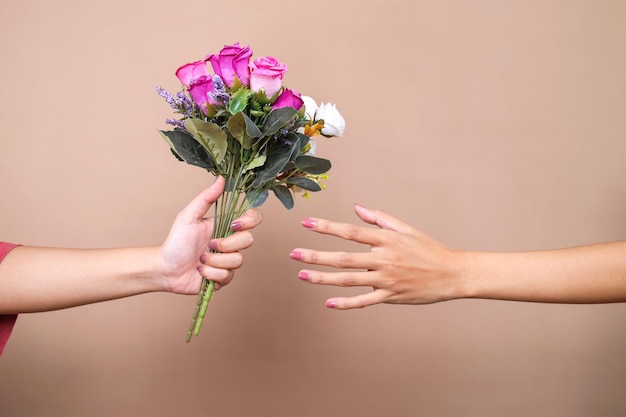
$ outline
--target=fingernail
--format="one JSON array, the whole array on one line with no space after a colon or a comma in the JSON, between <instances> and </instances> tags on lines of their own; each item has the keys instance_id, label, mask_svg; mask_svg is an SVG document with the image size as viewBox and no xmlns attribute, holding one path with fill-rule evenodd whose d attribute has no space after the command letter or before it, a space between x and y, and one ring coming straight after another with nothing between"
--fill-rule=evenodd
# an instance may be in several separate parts
<instances>
[{"instance_id":1,"label":"fingernail","mask_svg":"<svg viewBox=\"0 0 626 417\"><path fill-rule=\"evenodd\" d=\"M308 281L309 279L309 275L307 271L300 271L298 275L299 279L300 279L304 281Z\"/></svg>"},{"instance_id":2,"label":"fingernail","mask_svg":"<svg viewBox=\"0 0 626 417\"><path fill-rule=\"evenodd\" d=\"M207 262L206 261L206 254L203 253L200 257L200 261L203 263Z\"/></svg>"},{"instance_id":3,"label":"fingernail","mask_svg":"<svg viewBox=\"0 0 626 417\"><path fill-rule=\"evenodd\" d=\"M298 260L302 260L302 253L299 251L295 250L290 253L290 255L291 259Z\"/></svg>"},{"instance_id":4,"label":"fingernail","mask_svg":"<svg viewBox=\"0 0 626 417\"><path fill-rule=\"evenodd\" d=\"M212 240L211 240L208 245L211 250L216 250L218 249L218 245L216 241Z\"/></svg>"},{"instance_id":5,"label":"fingernail","mask_svg":"<svg viewBox=\"0 0 626 417\"><path fill-rule=\"evenodd\" d=\"M316 224L315 220L308 218L301 221L302 226L306 227L307 228L314 228Z\"/></svg>"},{"instance_id":6,"label":"fingernail","mask_svg":"<svg viewBox=\"0 0 626 417\"><path fill-rule=\"evenodd\" d=\"M326 303L326 307L331 308L335 308L337 306L335 301L330 300L332 301L327 301Z\"/></svg>"},{"instance_id":7,"label":"fingernail","mask_svg":"<svg viewBox=\"0 0 626 417\"><path fill-rule=\"evenodd\" d=\"M242 227L242 226L241 222L237 221L233 221L230 226L231 230L232 230L236 231L241 229Z\"/></svg>"}]
</instances>

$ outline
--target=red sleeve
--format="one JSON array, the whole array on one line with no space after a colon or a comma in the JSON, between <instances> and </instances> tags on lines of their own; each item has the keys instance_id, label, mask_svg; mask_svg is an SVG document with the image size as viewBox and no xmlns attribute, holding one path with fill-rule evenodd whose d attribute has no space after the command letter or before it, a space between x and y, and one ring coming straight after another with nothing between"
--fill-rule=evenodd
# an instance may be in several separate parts
<instances>
[{"instance_id":1,"label":"red sleeve","mask_svg":"<svg viewBox=\"0 0 626 417\"><path fill-rule=\"evenodd\" d=\"M10 314L8 315L0 315L0 356L1 356L8 341L17 318L17 314ZM0 242L0 263L4 259L9 252L18 245L2 242Z\"/></svg>"}]
</instances>

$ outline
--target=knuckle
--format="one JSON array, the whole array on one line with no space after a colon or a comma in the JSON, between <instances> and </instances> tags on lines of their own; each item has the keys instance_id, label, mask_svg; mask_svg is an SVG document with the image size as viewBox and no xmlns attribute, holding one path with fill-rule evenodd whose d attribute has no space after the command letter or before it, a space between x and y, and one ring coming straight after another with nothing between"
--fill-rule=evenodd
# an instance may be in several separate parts
<instances>
[{"instance_id":1,"label":"knuckle","mask_svg":"<svg viewBox=\"0 0 626 417\"><path fill-rule=\"evenodd\" d=\"M241 232L240 238L241 242L243 248L247 248L251 246L254 242L254 237L252 233L248 231L243 231L245 232Z\"/></svg>"},{"instance_id":2,"label":"knuckle","mask_svg":"<svg viewBox=\"0 0 626 417\"><path fill-rule=\"evenodd\" d=\"M222 286L226 285L230 282L232 278L231 275L232 275L231 271L225 270L217 270L214 277L211 278Z\"/></svg>"},{"instance_id":3,"label":"knuckle","mask_svg":"<svg viewBox=\"0 0 626 417\"><path fill-rule=\"evenodd\" d=\"M347 224L343 233L344 237L349 240L353 240L359 236L360 231L359 227L353 224Z\"/></svg>"},{"instance_id":4,"label":"knuckle","mask_svg":"<svg viewBox=\"0 0 626 417\"><path fill-rule=\"evenodd\" d=\"M317 263L319 260L319 256L317 252L315 251L309 251L304 257L307 262L312 263Z\"/></svg>"},{"instance_id":5,"label":"knuckle","mask_svg":"<svg viewBox=\"0 0 626 417\"><path fill-rule=\"evenodd\" d=\"M345 252L341 252L337 254L337 262L339 267L349 267L353 265L354 263L354 256L350 253Z\"/></svg>"},{"instance_id":6,"label":"knuckle","mask_svg":"<svg viewBox=\"0 0 626 417\"><path fill-rule=\"evenodd\" d=\"M317 219L315 226L315 230L319 232L326 233L329 229L329 224L327 221L320 219L318 221Z\"/></svg>"},{"instance_id":7,"label":"knuckle","mask_svg":"<svg viewBox=\"0 0 626 417\"><path fill-rule=\"evenodd\" d=\"M309 275L308 280L310 283L317 284L323 284L324 282L324 280L321 274L317 273L309 272Z\"/></svg>"},{"instance_id":8,"label":"knuckle","mask_svg":"<svg viewBox=\"0 0 626 417\"><path fill-rule=\"evenodd\" d=\"M357 285L356 279L354 275L350 273L344 273L340 281L342 286L353 286Z\"/></svg>"},{"instance_id":9,"label":"knuckle","mask_svg":"<svg viewBox=\"0 0 626 417\"><path fill-rule=\"evenodd\" d=\"M232 254L232 264L231 268L233 269L237 269L243 266L244 261L243 257L244 256L240 253L237 252Z\"/></svg>"}]
</instances>

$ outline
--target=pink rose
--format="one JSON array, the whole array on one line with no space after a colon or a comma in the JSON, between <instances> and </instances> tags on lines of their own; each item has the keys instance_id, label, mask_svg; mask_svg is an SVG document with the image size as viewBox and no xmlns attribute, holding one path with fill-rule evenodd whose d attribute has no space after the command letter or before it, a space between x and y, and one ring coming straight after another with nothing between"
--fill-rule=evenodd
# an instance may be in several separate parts
<instances>
[{"instance_id":1,"label":"pink rose","mask_svg":"<svg viewBox=\"0 0 626 417\"><path fill-rule=\"evenodd\" d=\"M176 74L182 84L189 86L196 80L204 76L208 76L209 72L207 66L206 60L202 60L191 63L186 64L177 69Z\"/></svg>"},{"instance_id":2,"label":"pink rose","mask_svg":"<svg viewBox=\"0 0 626 417\"><path fill-rule=\"evenodd\" d=\"M264 90L267 97L271 98L274 94L280 90L284 73L287 71L287 66L276 59L268 56L256 59L250 66L250 89L256 92Z\"/></svg>"},{"instance_id":3,"label":"pink rose","mask_svg":"<svg viewBox=\"0 0 626 417\"><path fill-rule=\"evenodd\" d=\"M205 114L207 114L208 106L216 104L215 100L211 96L211 94L214 90L214 85L211 76L203 76L197 79L189 86L188 91L196 105L200 107Z\"/></svg>"},{"instance_id":4,"label":"pink rose","mask_svg":"<svg viewBox=\"0 0 626 417\"><path fill-rule=\"evenodd\" d=\"M301 97L300 93L293 91L289 89L284 89L284 90L273 104L272 108L275 109L286 107L291 107L298 110L302 107L304 103Z\"/></svg>"},{"instance_id":5,"label":"pink rose","mask_svg":"<svg viewBox=\"0 0 626 417\"><path fill-rule=\"evenodd\" d=\"M232 87L236 76L240 80L243 85L248 85L250 76L249 60L253 53L248 46L241 48L238 42L231 46L225 45L218 55L211 55L206 58L211 64L215 73L221 77L228 88Z\"/></svg>"}]
</instances>

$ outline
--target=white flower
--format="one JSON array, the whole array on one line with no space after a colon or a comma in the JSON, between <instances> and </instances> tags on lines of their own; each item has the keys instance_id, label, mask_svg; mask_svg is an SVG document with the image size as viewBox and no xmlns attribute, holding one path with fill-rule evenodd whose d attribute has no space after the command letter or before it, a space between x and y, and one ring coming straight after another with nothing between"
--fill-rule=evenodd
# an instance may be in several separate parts
<instances>
[{"instance_id":1,"label":"white flower","mask_svg":"<svg viewBox=\"0 0 626 417\"><path fill-rule=\"evenodd\" d=\"M322 135L327 136L331 136L342 137L345 130L345 121L343 117L336 108L335 104L327 103L322 103L317 109L315 116L315 120L324 120L324 127L321 131Z\"/></svg>"},{"instance_id":2,"label":"white flower","mask_svg":"<svg viewBox=\"0 0 626 417\"><path fill-rule=\"evenodd\" d=\"M317 111L318 107L314 99L308 96L303 96L300 97L303 101L305 106L305 117L309 120L314 120L316 111Z\"/></svg>"}]
</instances>

